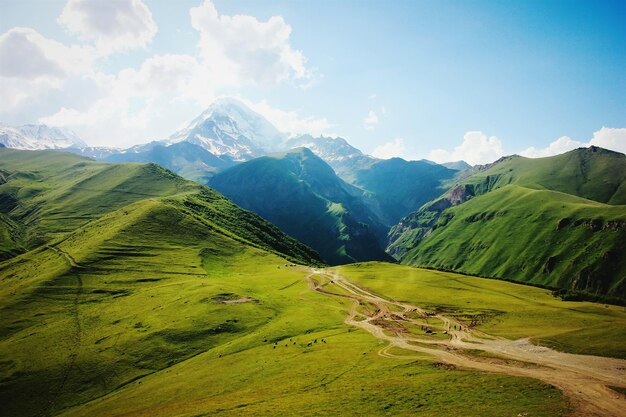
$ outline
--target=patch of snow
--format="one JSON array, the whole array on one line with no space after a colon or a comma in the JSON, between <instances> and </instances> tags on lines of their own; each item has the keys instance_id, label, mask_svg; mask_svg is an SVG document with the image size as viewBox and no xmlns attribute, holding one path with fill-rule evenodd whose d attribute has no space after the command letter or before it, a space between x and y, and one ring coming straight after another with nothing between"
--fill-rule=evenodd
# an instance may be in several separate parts
<instances>
[{"instance_id":1,"label":"patch of snow","mask_svg":"<svg viewBox=\"0 0 626 417\"><path fill-rule=\"evenodd\" d=\"M250 109L238 100L230 98L224 98L216 101L206 110L186 127L172 134L165 142L170 144L187 141L197 144L215 155L229 155L233 160L240 161L247 160L271 152L278 151L286 136L280 132L262 116Z\"/></svg>"},{"instance_id":2,"label":"patch of snow","mask_svg":"<svg viewBox=\"0 0 626 417\"><path fill-rule=\"evenodd\" d=\"M28 150L58 149L71 148L82 148L87 146L75 133L65 129L43 125L28 124L21 126L13 127L15 126L0 125L0 143L9 148Z\"/></svg>"}]
</instances>

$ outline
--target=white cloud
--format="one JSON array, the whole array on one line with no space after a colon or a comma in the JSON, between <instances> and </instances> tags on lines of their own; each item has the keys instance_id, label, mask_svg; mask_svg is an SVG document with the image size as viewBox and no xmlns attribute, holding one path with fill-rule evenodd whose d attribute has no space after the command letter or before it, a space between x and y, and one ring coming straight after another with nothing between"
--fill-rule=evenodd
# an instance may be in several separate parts
<instances>
[{"instance_id":1,"label":"white cloud","mask_svg":"<svg viewBox=\"0 0 626 417\"><path fill-rule=\"evenodd\" d=\"M68 0L61 14L58 19L58 23L65 27L69 32L76 34L83 39L89 41L94 41L99 51L103 54L108 54L114 51L125 50L144 47L150 43L157 31L157 26L148 7L140 0Z\"/></svg>"},{"instance_id":2,"label":"white cloud","mask_svg":"<svg viewBox=\"0 0 626 417\"><path fill-rule=\"evenodd\" d=\"M193 57L188 55L167 54L154 56L144 61L139 69L125 69L120 72L118 78L122 89L127 93L153 99L163 96L172 96L179 100L186 99L191 99L202 105L207 105L212 102L215 97L215 91L217 87L217 82L210 71Z\"/></svg>"},{"instance_id":3,"label":"white cloud","mask_svg":"<svg viewBox=\"0 0 626 417\"><path fill-rule=\"evenodd\" d=\"M489 137L482 132L478 131L470 131L465 133L462 143L454 148L454 150L450 151L442 149L436 149L430 152L428 159L440 163L463 160L473 165L478 164L483 164L495 161L504 155L504 153L501 141L495 136Z\"/></svg>"},{"instance_id":4,"label":"white cloud","mask_svg":"<svg viewBox=\"0 0 626 417\"><path fill-rule=\"evenodd\" d=\"M93 48L78 46L67 46L61 43L44 37L36 31L30 28L14 27L0 36L0 76L8 78L20 78L30 80L35 80L44 78L50 81L63 79L72 74L83 73L90 68L95 58Z\"/></svg>"},{"instance_id":5,"label":"white cloud","mask_svg":"<svg viewBox=\"0 0 626 417\"><path fill-rule=\"evenodd\" d=\"M273 16L264 22L257 20L255 16L239 15L220 15L210 0L205 0L203 4L190 10L191 19L193 28L200 32L199 48L204 61L218 74L231 81L234 76L238 83L254 82L264 84L272 84L285 80L293 80L310 81L312 74L306 67L306 59L301 51L294 49L290 42L291 28L281 16Z\"/></svg>"},{"instance_id":6,"label":"white cloud","mask_svg":"<svg viewBox=\"0 0 626 417\"><path fill-rule=\"evenodd\" d=\"M551 143L545 148L540 148L530 147L519 153L523 156L533 158L547 157L560 154L582 147L597 146L619 152L626 153L626 128L609 128L604 127L593 133L592 139L587 143L571 139L570 137L564 136L559 138Z\"/></svg>"},{"instance_id":7,"label":"white cloud","mask_svg":"<svg viewBox=\"0 0 626 417\"><path fill-rule=\"evenodd\" d=\"M488 137L481 132L467 132L462 143L451 151L443 149L436 149L431 151L428 158L439 163L461 160L464 160L472 165L492 162L504 155L503 147L501 142L496 136ZM582 147L597 146L619 152L626 153L626 128L612 128L602 127L601 129L593 133L593 137L587 142L578 141L567 136L563 136L550 143L547 147L543 148L530 147L520 152L520 155L531 158L549 157L560 154Z\"/></svg>"},{"instance_id":8,"label":"white cloud","mask_svg":"<svg viewBox=\"0 0 626 417\"><path fill-rule=\"evenodd\" d=\"M594 132L593 137L588 144L605 148L622 153L626 153L626 128L611 128L603 127L598 131Z\"/></svg>"},{"instance_id":9,"label":"white cloud","mask_svg":"<svg viewBox=\"0 0 626 417\"><path fill-rule=\"evenodd\" d=\"M124 69L115 77L102 77L98 82L107 93L89 107L80 109L64 107L55 113L46 117L40 118L40 122L57 126L67 126L99 142L104 141L120 146L124 146L141 141L148 137L152 139L160 139L176 129L181 120L176 125L171 109L178 107L178 103L189 103L199 111L217 98L215 92L218 88L210 70L200 64L194 57L186 55L158 55L147 60L137 69ZM291 133L306 133L314 135L328 134L328 130L331 126L326 118L310 116L301 116L298 112L281 110L270 106L267 101L252 102L243 98L238 98L255 111L264 116L281 131Z\"/></svg>"},{"instance_id":10,"label":"white cloud","mask_svg":"<svg viewBox=\"0 0 626 417\"><path fill-rule=\"evenodd\" d=\"M379 119L378 116L374 110L370 110L367 115L364 119L363 122L365 126L366 129L374 129L375 126L379 123Z\"/></svg>"},{"instance_id":11,"label":"white cloud","mask_svg":"<svg viewBox=\"0 0 626 417\"><path fill-rule=\"evenodd\" d=\"M296 79L308 77L309 73L304 68L304 58L289 45L290 28L281 17L272 17L266 22L260 22L252 16L220 16L211 2L206 2L201 6L190 9L192 24L200 33L200 56L168 54L154 56L146 60L137 68L127 68L112 76L103 77L100 81L104 92L101 97L90 105L78 107L65 106L39 120L44 123L70 127L96 142L114 143L121 146L164 137L189 118L189 112L199 112L216 98L220 89L229 86L237 86L247 82L277 82L287 78ZM326 118L300 117L297 113L273 108L264 102L246 104L265 116L281 130L291 132L321 134L330 126ZM183 115L182 108L188 110L184 119L176 119L174 114Z\"/></svg>"},{"instance_id":12,"label":"white cloud","mask_svg":"<svg viewBox=\"0 0 626 417\"><path fill-rule=\"evenodd\" d=\"M219 15L210 1L190 10L191 23L200 32L199 55L166 54L152 56L136 67L126 68L114 74L98 71L98 60L117 51L145 46L150 42L157 30L149 10L141 0L111 0L103 1L69 0L57 21L91 45L68 45L46 38L30 28L14 28L0 36L0 119L11 123L39 122L71 128L91 144L125 146L165 137L182 123L199 113L225 89L252 83L272 83L295 80L299 87L310 85L314 78L306 67L304 56L290 45L291 28L279 15L262 22L251 16L231 16ZM295 133L326 134L330 125L326 119L273 108L264 101L251 106L282 130Z\"/></svg>"},{"instance_id":13,"label":"white cloud","mask_svg":"<svg viewBox=\"0 0 626 417\"><path fill-rule=\"evenodd\" d=\"M151 139L161 139L177 127L173 116L179 103L193 103L197 106L205 106L215 99L215 86L211 73L192 56L184 55L158 55L148 59L137 69L124 69L116 76L101 76L98 81L104 93L91 105L85 108L63 107L55 113L38 120L49 125L70 127L96 141L123 146Z\"/></svg>"},{"instance_id":14,"label":"white cloud","mask_svg":"<svg viewBox=\"0 0 626 417\"><path fill-rule=\"evenodd\" d=\"M375 148L371 155L377 158L383 159L387 159L395 157L399 157L407 159L406 148L404 140L400 138L395 139Z\"/></svg>"},{"instance_id":15,"label":"white cloud","mask_svg":"<svg viewBox=\"0 0 626 417\"><path fill-rule=\"evenodd\" d=\"M65 77L65 72L58 63L51 59L47 56L44 49L39 41L40 35L34 31L28 29L14 28L0 36L0 75L5 77L16 78L35 79L43 77L57 78L61 78Z\"/></svg>"},{"instance_id":16,"label":"white cloud","mask_svg":"<svg viewBox=\"0 0 626 417\"><path fill-rule=\"evenodd\" d=\"M566 136L562 136L553 142L549 144L547 148L540 148L530 147L521 152L520 151L520 155L531 158L538 158L551 156L559 154L575 149L584 145L583 143L574 140Z\"/></svg>"},{"instance_id":17,"label":"white cloud","mask_svg":"<svg viewBox=\"0 0 626 417\"><path fill-rule=\"evenodd\" d=\"M143 138L160 139L178 127L171 118L158 116L172 116L170 109L177 107L177 103L194 103L198 112L217 98L215 92L218 88L210 70L200 64L194 57L186 55L159 55L146 60L139 69L124 69L115 77L106 77L101 80L101 84L108 93L87 109L77 109L64 107L54 114L41 118L40 122L57 126L67 126L81 133L87 132L90 138L99 141L115 142L116 146L124 146L142 141ZM328 134L328 130L331 126L326 118L311 116L302 116L297 112L278 109L273 107L266 101L253 102L243 98L239 98L244 104L265 117L281 131L289 133L307 133L313 135ZM105 131L99 128L107 125ZM112 134L114 128L116 133Z\"/></svg>"},{"instance_id":18,"label":"white cloud","mask_svg":"<svg viewBox=\"0 0 626 417\"><path fill-rule=\"evenodd\" d=\"M326 118L322 117L308 116L302 116L294 111L287 111L271 107L265 99L257 103L241 98L237 98L250 108L263 116L281 132L293 134L309 134L314 136L329 135L328 130L332 127Z\"/></svg>"},{"instance_id":19,"label":"white cloud","mask_svg":"<svg viewBox=\"0 0 626 417\"><path fill-rule=\"evenodd\" d=\"M15 27L0 35L0 117L7 121L8 116L21 113L28 114L45 109L48 111L58 105L57 101L62 96L68 97L68 101L84 102L84 97L90 96L91 92L86 86L89 82L83 82L93 75L91 68L96 57L94 47L73 45L68 46L56 41L46 38L36 31L30 28ZM74 88L80 83L86 91L78 91Z\"/></svg>"}]
</instances>

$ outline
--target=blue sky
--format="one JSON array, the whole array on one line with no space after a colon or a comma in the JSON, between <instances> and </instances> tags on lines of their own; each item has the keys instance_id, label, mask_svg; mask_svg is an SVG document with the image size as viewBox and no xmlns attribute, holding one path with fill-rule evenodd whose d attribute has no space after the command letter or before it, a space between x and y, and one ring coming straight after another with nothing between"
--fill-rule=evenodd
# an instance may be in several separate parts
<instances>
[{"instance_id":1,"label":"blue sky","mask_svg":"<svg viewBox=\"0 0 626 417\"><path fill-rule=\"evenodd\" d=\"M166 136L199 113L215 96L237 95L283 129L341 135L364 151L386 157L396 155L407 158L458 159L486 162L502 154L523 153L531 157L552 154L590 143L626 151L626 4L622 1L489 1L395 1L213 1L130 1L133 7L123 7L131 27L115 26L108 32L88 18L105 13L84 0L56 1L4 1L0 5L0 74L1 99L10 105L0 106L0 120L7 123L44 122L69 126L92 144L124 146ZM22 38L47 50L48 40L85 50L77 51L63 50L45 62L64 59L65 54L78 54L73 59L90 64L81 69L62 67L63 77L52 72L25 77L2 65L2 61L28 59L14 54ZM263 32L265 23L280 16L270 33ZM191 8L197 16L210 16L192 27ZM10 32L14 27L29 28L32 32ZM66 8L75 12L60 18ZM155 77L153 66L164 70ZM235 22L232 15L248 16Z\"/></svg>"}]
</instances>

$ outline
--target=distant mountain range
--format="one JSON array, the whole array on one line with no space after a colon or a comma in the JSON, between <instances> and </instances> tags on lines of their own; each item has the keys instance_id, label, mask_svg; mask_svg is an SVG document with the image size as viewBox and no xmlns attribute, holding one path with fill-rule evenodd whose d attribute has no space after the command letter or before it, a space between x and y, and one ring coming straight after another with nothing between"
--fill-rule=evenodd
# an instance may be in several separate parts
<instances>
[{"instance_id":1,"label":"distant mountain range","mask_svg":"<svg viewBox=\"0 0 626 417\"><path fill-rule=\"evenodd\" d=\"M0 125L0 143L3 147L27 150L57 149L72 148L82 148L87 146L76 134L66 129L51 127L44 125L27 124L22 126L13 127L5 125Z\"/></svg>"},{"instance_id":2,"label":"distant mountain range","mask_svg":"<svg viewBox=\"0 0 626 417\"><path fill-rule=\"evenodd\" d=\"M282 231L317 251L327 263L336 264L372 260L396 260L404 263L543 285L594 296L607 295L626 300L626 155L595 147L583 148L552 157L536 159L508 156L490 164L471 167L463 161L440 164L425 160L409 161L398 158L383 160L365 154L342 138L305 135L287 137L261 116L234 99L222 99L213 104L186 127L164 139L124 149L89 147L74 134L65 130L39 125L0 128L0 147L65 150L105 162L148 162L157 164L189 179L211 186L238 204L277 225ZM4 237L32 236L8 216L1 219L10 232ZM21 241L5 250L10 254L22 247L36 244ZM1 208L3 213L14 212L6 198ZM8 181L7 173L0 172L0 184Z\"/></svg>"},{"instance_id":3,"label":"distant mountain range","mask_svg":"<svg viewBox=\"0 0 626 417\"><path fill-rule=\"evenodd\" d=\"M235 99L225 98L216 101L186 127L163 139L125 149L88 147L72 133L43 126L39 129L49 135L25 135L37 129L25 130L21 142L7 141L5 146L27 149L61 149L80 155L107 162L150 162L158 164L186 178L214 187L242 206L253 211L276 224L292 236L308 244L320 253L328 263L341 263L370 260L393 260L385 252L387 231L403 217L443 192L446 183L452 180L459 171L427 161L381 160L365 154L342 138L305 135L289 137L278 130L262 116ZM315 219L306 223L301 219Z\"/></svg>"},{"instance_id":4,"label":"distant mountain range","mask_svg":"<svg viewBox=\"0 0 626 417\"><path fill-rule=\"evenodd\" d=\"M379 159L363 154L360 150L352 146L344 139L339 137L335 138L329 137L314 137L310 135L301 135L289 139L286 144L287 148L306 147L329 164L341 178L350 183L354 182L354 176L357 171L368 168Z\"/></svg>"},{"instance_id":5,"label":"distant mountain range","mask_svg":"<svg viewBox=\"0 0 626 417\"><path fill-rule=\"evenodd\" d=\"M239 100L231 98L222 98L217 100L184 128L172 134L168 138L134 146L126 149L88 146L74 133L65 129L48 127L44 125L27 125L19 127L0 126L0 145L10 148L30 150L39 149L61 149L98 160L112 162L156 162L190 179L204 182L213 175L237 163L273 153L300 147L306 147L329 164L339 176L350 183L355 183L357 173L382 160L364 154L342 138L305 135L290 137L281 132L262 116L249 108ZM456 162L452 169L461 170L467 167ZM191 158L192 153L198 154ZM175 146L182 143L186 145Z\"/></svg>"},{"instance_id":6,"label":"distant mountain range","mask_svg":"<svg viewBox=\"0 0 626 417\"><path fill-rule=\"evenodd\" d=\"M186 141L181 141L168 146L161 142L154 142L134 148L130 151L112 153L95 159L107 162L151 162L156 163L188 179L207 184L210 178L217 173L236 164L230 157L225 155L217 156L199 145Z\"/></svg>"},{"instance_id":7,"label":"distant mountain range","mask_svg":"<svg viewBox=\"0 0 626 417\"><path fill-rule=\"evenodd\" d=\"M447 168L459 171L463 171L468 169L472 167L471 165L466 162L461 160L462 161L458 161L442 163L441 165Z\"/></svg>"},{"instance_id":8,"label":"distant mountain range","mask_svg":"<svg viewBox=\"0 0 626 417\"><path fill-rule=\"evenodd\" d=\"M366 155L359 150L353 147L343 138L315 137L304 135L290 139L287 143L290 146L299 146L306 147L329 164L343 180L370 193L372 198L377 200L377 214L383 224L390 226L394 225L404 216L440 194L445 190L446 182L451 180L458 174L459 170L448 168L430 161L409 161L399 158L393 158L385 160Z\"/></svg>"},{"instance_id":9,"label":"distant mountain range","mask_svg":"<svg viewBox=\"0 0 626 417\"><path fill-rule=\"evenodd\" d=\"M91 148L87 150L69 149L69 151L107 162L155 162L186 178L206 184L211 176L237 163L249 160L284 148L286 137L263 117L235 99L224 98L216 101L183 129L172 134L169 138L155 141L125 149L120 149L103 152L101 148Z\"/></svg>"}]
</instances>

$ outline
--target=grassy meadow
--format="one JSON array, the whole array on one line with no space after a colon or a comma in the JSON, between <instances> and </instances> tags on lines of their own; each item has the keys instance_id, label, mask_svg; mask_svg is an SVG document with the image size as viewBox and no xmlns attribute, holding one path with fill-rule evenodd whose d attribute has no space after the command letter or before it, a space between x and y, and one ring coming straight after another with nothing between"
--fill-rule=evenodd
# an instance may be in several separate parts
<instances>
[{"instance_id":1,"label":"grassy meadow","mask_svg":"<svg viewBox=\"0 0 626 417\"><path fill-rule=\"evenodd\" d=\"M346 415L441 415L496 416L526 412L540 416L563 415L569 408L561 394L540 381L439 367L429 358L406 351L407 359L384 358L377 354L385 345L370 335L343 324L350 303L310 291L304 278L309 273L301 267L286 267L283 259L254 248L246 248L229 239L212 239L212 245L182 246L171 233L168 240L130 230L125 234L126 246L101 246L99 260L68 243L44 250L37 256L43 264L32 266L56 268L57 278L45 283L19 303L3 306L2 324L5 331L0 348L0 356L12 359L3 361L1 403L6 415L153 415L157 416L238 415L316 415L340 412ZM381 274L382 284L403 267L388 264L372 264ZM69 267L64 253L70 254L79 267ZM133 253L129 256L107 257L103 252ZM21 268L10 273L30 273ZM159 248L166 240L169 248Z\"/></svg>"},{"instance_id":2,"label":"grassy meadow","mask_svg":"<svg viewBox=\"0 0 626 417\"><path fill-rule=\"evenodd\" d=\"M56 152L41 160L41 153L0 150L1 194L12 209L3 211L10 226L2 232L5 258L0 264L0 416L73 416L336 415L502 416L507 415L552 416L567 415L571 406L561 392L538 380L460 369L436 363L434 358L395 347L385 352L386 343L345 323L352 301L312 291L305 278L322 264L317 253L280 232L277 228L209 189L187 181L153 164L110 165ZM626 315L622 307L559 301L543 289L374 261L335 268L347 278L380 294L450 314L489 333L515 338L526 336L566 351L625 357L623 345Z\"/></svg>"}]
</instances>

